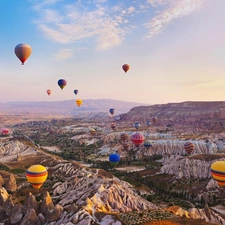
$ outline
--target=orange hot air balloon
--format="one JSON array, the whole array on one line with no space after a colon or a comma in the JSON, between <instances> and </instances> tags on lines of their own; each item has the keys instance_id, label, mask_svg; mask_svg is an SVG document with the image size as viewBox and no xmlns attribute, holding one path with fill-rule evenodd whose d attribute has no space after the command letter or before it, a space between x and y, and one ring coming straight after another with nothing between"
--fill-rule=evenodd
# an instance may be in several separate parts
<instances>
[{"instance_id":1,"label":"orange hot air balloon","mask_svg":"<svg viewBox=\"0 0 225 225\"><path fill-rule=\"evenodd\" d=\"M76 102L79 108L81 106L82 102L82 101L83 100L79 99L77 100L76 101Z\"/></svg>"},{"instance_id":2,"label":"orange hot air balloon","mask_svg":"<svg viewBox=\"0 0 225 225\"><path fill-rule=\"evenodd\" d=\"M47 91L48 96L49 94L50 96L52 92L49 88Z\"/></svg>"},{"instance_id":3,"label":"orange hot air balloon","mask_svg":"<svg viewBox=\"0 0 225 225\"><path fill-rule=\"evenodd\" d=\"M131 67L127 64L124 64L122 67L122 68L125 72L126 73L130 68Z\"/></svg>"},{"instance_id":4,"label":"orange hot air balloon","mask_svg":"<svg viewBox=\"0 0 225 225\"><path fill-rule=\"evenodd\" d=\"M27 44L19 44L15 47L14 51L16 55L22 63L23 66L24 64L24 62L28 59L32 52L32 48Z\"/></svg>"},{"instance_id":5,"label":"orange hot air balloon","mask_svg":"<svg viewBox=\"0 0 225 225\"><path fill-rule=\"evenodd\" d=\"M31 183L31 184L35 189L39 189L43 184L47 178L48 174L48 172L46 168L44 166L40 165L34 165L30 167L29 167L27 171L26 172L26 177L29 183Z\"/></svg>"}]
</instances>

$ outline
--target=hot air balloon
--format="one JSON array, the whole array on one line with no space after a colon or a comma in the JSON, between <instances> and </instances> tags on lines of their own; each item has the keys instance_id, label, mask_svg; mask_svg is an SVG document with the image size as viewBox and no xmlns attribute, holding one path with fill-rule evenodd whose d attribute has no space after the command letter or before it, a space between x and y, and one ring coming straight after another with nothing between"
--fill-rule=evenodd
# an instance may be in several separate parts
<instances>
[{"instance_id":1,"label":"hot air balloon","mask_svg":"<svg viewBox=\"0 0 225 225\"><path fill-rule=\"evenodd\" d=\"M184 144L184 148L185 150L188 155L191 155L194 150L195 147L193 143L191 142L187 142Z\"/></svg>"},{"instance_id":2,"label":"hot air balloon","mask_svg":"<svg viewBox=\"0 0 225 225\"><path fill-rule=\"evenodd\" d=\"M0 133L1 135L5 135L9 134L9 129L2 127L4 128L0 128Z\"/></svg>"},{"instance_id":3,"label":"hot air balloon","mask_svg":"<svg viewBox=\"0 0 225 225\"><path fill-rule=\"evenodd\" d=\"M144 141L144 136L143 135L139 133L136 133L132 135L131 140L136 147L139 147Z\"/></svg>"},{"instance_id":4,"label":"hot air balloon","mask_svg":"<svg viewBox=\"0 0 225 225\"><path fill-rule=\"evenodd\" d=\"M140 123L139 122L135 122L133 126L136 128L137 131L140 127Z\"/></svg>"},{"instance_id":5,"label":"hot air balloon","mask_svg":"<svg viewBox=\"0 0 225 225\"><path fill-rule=\"evenodd\" d=\"M82 104L82 100L81 99L77 99L76 102L76 103L78 106L79 108Z\"/></svg>"},{"instance_id":6,"label":"hot air balloon","mask_svg":"<svg viewBox=\"0 0 225 225\"><path fill-rule=\"evenodd\" d=\"M116 165L120 160L120 156L118 154L114 153L109 156L109 160L111 164Z\"/></svg>"},{"instance_id":7,"label":"hot air balloon","mask_svg":"<svg viewBox=\"0 0 225 225\"><path fill-rule=\"evenodd\" d=\"M129 143L127 141L123 143L123 146L124 150L128 150L129 148Z\"/></svg>"},{"instance_id":8,"label":"hot air balloon","mask_svg":"<svg viewBox=\"0 0 225 225\"><path fill-rule=\"evenodd\" d=\"M145 148L148 149L152 147L152 144L150 140L146 140L143 145L144 145Z\"/></svg>"},{"instance_id":9,"label":"hot air balloon","mask_svg":"<svg viewBox=\"0 0 225 225\"><path fill-rule=\"evenodd\" d=\"M125 72L126 73L130 68L131 67L127 64L124 64L122 67L122 68Z\"/></svg>"},{"instance_id":10,"label":"hot air balloon","mask_svg":"<svg viewBox=\"0 0 225 225\"><path fill-rule=\"evenodd\" d=\"M116 116L115 118L117 122L118 121L120 120L120 116Z\"/></svg>"},{"instance_id":11,"label":"hot air balloon","mask_svg":"<svg viewBox=\"0 0 225 225\"><path fill-rule=\"evenodd\" d=\"M120 136L121 140L124 141L128 140L129 138L128 134L124 133L123 132Z\"/></svg>"},{"instance_id":12,"label":"hot air balloon","mask_svg":"<svg viewBox=\"0 0 225 225\"><path fill-rule=\"evenodd\" d=\"M114 108L110 108L109 112L110 112L111 115L113 115L115 111L115 109Z\"/></svg>"},{"instance_id":13,"label":"hot air balloon","mask_svg":"<svg viewBox=\"0 0 225 225\"><path fill-rule=\"evenodd\" d=\"M77 95L78 94L78 90L74 90L74 94Z\"/></svg>"},{"instance_id":14,"label":"hot air balloon","mask_svg":"<svg viewBox=\"0 0 225 225\"><path fill-rule=\"evenodd\" d=\"M151 121L149 119L147 122L146 120L146 125L149 127L151 125Z\"/></svg>"},{"instance_id":15,"label":"hot air balloon","mask_svg":"<svg viewBox=\"0 0 225 225\"><path fill-rule=\"evenodd\" d=\"M24 64L24 62L28 59L32 52L32 48L27 44L19 44L15 47L14 51L16 55L22 63L23 66Z\"/></svg>"},{"instance_id":16,"label":"hot air balloon","mask_svg":"<svg viewBox=\"0 0 225 225\"><path fill-rule=\"evenodd\" d=\"M29 167L27 171L26 172L26 177L29 183L31 183L31 184L35 189L39 189L43 184L47 178L48 174L47 170L44 166L40 165L34 165L30 167Z\"/></svg>"},{"instance_id":17,"label":"hot air balloon","mask_svg":"<svg viewBox=\"0 0 225 225\"><path fill-rule=\"evenodd\" d=\"M158 120L158 118L157 117L153 117L152 120L153 123L156 124Z\"/></svg>"},{"instance_id":18,"label":"hot air balloon","mask_svg":"<svg viewBox=\"0 0 225 225\"><path fill-rule=\"evenodd\" d=\"M61 79L59 80L58 81L58 86L62 89L67 85L67 81L65 79Z\"/></svg>"},{"instance_id":19,"label":"hot air balloon","mask_svg":"<svg viewBox=\"0 0 225 225\"><path fill-rule=\"evenodd\" d=\"M113 122L111 125L112 130L115 130L116 128L116 126Z\"/></svg>"},{"instance_id":20,"label":"hot air balloon","mask_svg":"<svg viewBox=\"0 0 225 225\"><path fill-rule=\"evenodd\" d=\"M225 161L218 161L214 162L211 166L211 174L214 180L216 180L219 186L225 186Z\"/></svg>"},{"instance_id":21,"label":"hot air balloon","mask_svg":"<svg viewBox=\"0 0 225 225\"><path fill-rule=\"evenodd\" d=\"M96 134L96 130L93 128L89 128L89 131L92 136L94 136Z\"/></svg>"},{"instance_id":22,"label":"hot air balloon","mask_svg":"<svg viewBox=\"0 0 225 225\"><path fill-rule=\"evenodd\" d=\"M49 88L47 91L48 96L49 94L50 96L52 92Z\"/></svg>"}]
</instances>

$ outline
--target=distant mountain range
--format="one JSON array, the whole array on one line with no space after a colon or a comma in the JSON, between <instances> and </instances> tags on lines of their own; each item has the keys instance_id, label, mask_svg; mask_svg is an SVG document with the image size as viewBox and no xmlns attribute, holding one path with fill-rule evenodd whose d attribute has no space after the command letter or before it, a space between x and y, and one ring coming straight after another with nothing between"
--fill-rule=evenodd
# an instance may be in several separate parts
<instances>
[{"instance_id":1,"label":"distant mountain range","mask_svg":"<svg viewBox=\"0 0 225 225\"><path fill-rule=\"evenodd\" d=\"M109 109L114 107L115 111L115 115L117 115L128 112L132 108L136 106L142 106L147 105L141 103L121 101L117 100L107 99L84 99L81 107L78 107L75 100L53 101L52 102L46 101L33 101L29 102L23 101L14 102L0 103L0 113L2 114L21 115L19 114L50 115L62 115L69 116L88 117L92 117L97 114L102 117L109 115Z\"/></svg>"},{"instance_id":2,"label":"distant mountain range","mask_svg":"<svg viewBox=\"0 0 225 225\"><path fill-rule=\"evenodd\" d=\"M225 129L225 101L204 102L202 101L186 101L188 102L174 103L162 104L147 106L140 106L132 108L129 112L124 114L120 115L121 121L139 121L142 125L146 123L146 121L154 117L158 118L157 125L166 125L173 126L179 125L182 127L186 126L186 127L199 129L212 130L221 129Z\"/></svg>"}]
</instances>

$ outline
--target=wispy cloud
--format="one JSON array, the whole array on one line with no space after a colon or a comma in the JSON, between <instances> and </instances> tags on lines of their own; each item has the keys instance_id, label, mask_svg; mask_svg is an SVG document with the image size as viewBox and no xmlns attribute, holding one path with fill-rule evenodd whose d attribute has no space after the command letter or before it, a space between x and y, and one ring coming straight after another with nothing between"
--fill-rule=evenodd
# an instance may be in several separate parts
<instances>
[{"instance_id":1,"label":"wispy cloud","mask_svg":"<svg viewBox=\"0 0 225 225\"><path fill-rule=\"evenodd\" d=\"M149 31L147 35L146 34L146 38L150 38L156 35L157 35L163 31L163 29L176 19L182 17L191 13L201 8L202 4L207 0L148 0L148 4L149 3L154 7L165 5L166 5L165 9L156 16L152 18L149 22L145 23L144 25Z\"/></svg>"},{"instance_id":2,"label":"wispy cloud","mask_svg":"<svg viewBox=\"0 0 225 225\"><path fill-rule=\"evenodd\" d=\"M34 2L35 2L33 8L38 14L39 18L34 21L47 38L62 44L68 44L76 42L83 39L91 38L96 41L96 50L106 50L121 45L129 33L130 35L137 26L137 19L142 18L141 13L149 13L149 21L147 22L141 21L142 25L149 31L145 37L150 38L162 32L164 28L176 19L189 14L199 9L205 0L158 0L122 1L120 3L112 5L112 2L108 0L79 0L72 4L66 4L66 0L28 0ZM155 16L152 16L152 9L155 14Z\"/></svg>"},{"instance_id":3,"label":"wispy cloud","mask_svg":"<svg viewBox=\"0 0 225 225\"><path fill-rule=\"evenodd\" d=\"M54 55L55 59L59 60L63 60L68 59L73 57L74 53L73 54L73 49L60 49L59 52Z\"/></svg>"}]
</instances>

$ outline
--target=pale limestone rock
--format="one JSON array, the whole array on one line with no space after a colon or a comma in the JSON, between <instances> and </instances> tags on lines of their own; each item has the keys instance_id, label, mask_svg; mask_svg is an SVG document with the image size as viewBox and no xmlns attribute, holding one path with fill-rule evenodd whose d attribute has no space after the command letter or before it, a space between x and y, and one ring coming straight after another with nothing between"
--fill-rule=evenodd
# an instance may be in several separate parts
<instances>
[{"instance_id":1,"label":"pale limestone rock","mask_svg":"<svg viewBox=\"0 0 225 225\"><path fill-rule=\"evenodd\" d=\"M4 184L4 180L0 174L0 189Z\"/></svg>"},{"instance_id":2,"label":"pale limestone rock","mask_svg":"<svg viewBox=\"0 0 225 225\"><path fill-rule=\"evenodd\" d=\"M9 195L5 188L3 187L1 187L0 190L0 206L3 206L3 203L8 199Z\"/></svg>"},{"instance_id":3,"label":"pale limestone rock","mask_svg":"<svg viewBox=\"0 0 225 225\"><path fill-rule=\"evenodd\" d=\"M6 182L5 187L7 191L14 192L18 189L17 188L16 180L13 174L10 174L10 176L8 180Z\"/></svg>"}]
</instances>

